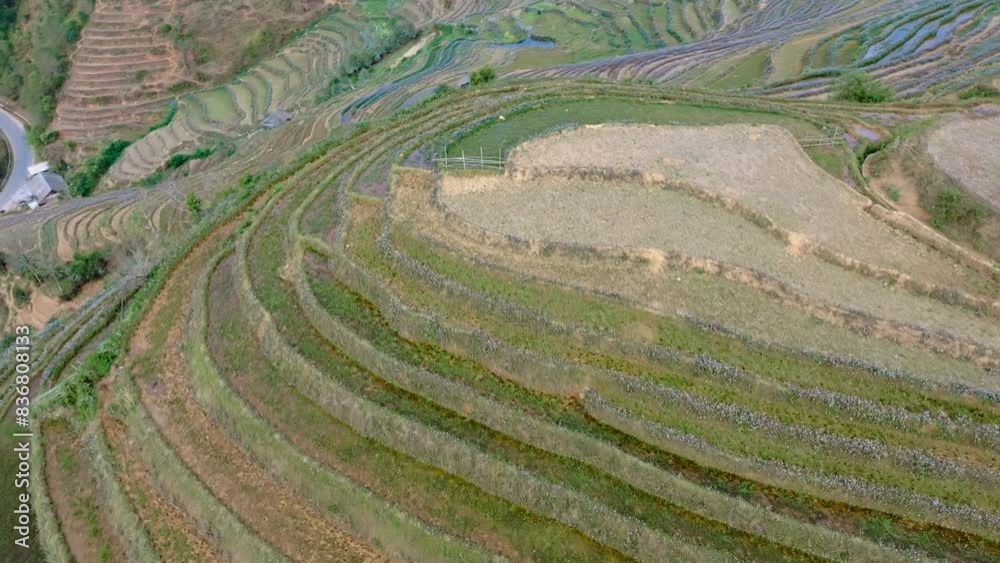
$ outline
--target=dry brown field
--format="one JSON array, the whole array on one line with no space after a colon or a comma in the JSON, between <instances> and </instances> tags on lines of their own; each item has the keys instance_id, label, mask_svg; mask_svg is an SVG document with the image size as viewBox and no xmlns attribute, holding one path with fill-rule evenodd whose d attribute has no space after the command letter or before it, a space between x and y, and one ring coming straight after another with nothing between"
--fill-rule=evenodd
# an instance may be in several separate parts
<instances>
[{"instance_id":1,"label":"dry brown field","mask_svg":"<svg viewBox=\"0 0 1000 563\"><path fill-rule=\"evenodd\" d=\"M1000 211L1000 129L1000 114L990 117L977 119L969 118L956 119L939 127L928 136L928 150L937 166L971 192L988 203L996 210Z\"/></svg>"}]
</instances>

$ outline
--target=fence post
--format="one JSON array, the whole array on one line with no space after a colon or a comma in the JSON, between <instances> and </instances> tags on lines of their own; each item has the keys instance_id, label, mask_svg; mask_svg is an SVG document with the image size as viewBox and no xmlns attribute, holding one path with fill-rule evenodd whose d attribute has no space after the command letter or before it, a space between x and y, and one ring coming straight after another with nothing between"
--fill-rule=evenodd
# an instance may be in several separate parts
<instances>
[{"instance_id":1,"label":"fence post","mask_svg":"<svg viewBox=\"0 0 1000 563\"><path fill-rule=\"evenodd\" d=\"M463 170L466 170L466 159L464 151L464 148L462 151L462 156Z\"/></svg>"}]
</instances>

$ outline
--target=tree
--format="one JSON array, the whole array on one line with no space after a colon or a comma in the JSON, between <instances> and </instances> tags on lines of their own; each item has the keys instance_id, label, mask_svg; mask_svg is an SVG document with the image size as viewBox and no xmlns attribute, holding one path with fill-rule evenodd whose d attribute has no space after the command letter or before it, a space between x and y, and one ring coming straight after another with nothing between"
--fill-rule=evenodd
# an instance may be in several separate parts
<instances>
[{"instance_id":1,"label":"tree","mask_svg":"<svg viewBox=\"0 0 1000 563\"><path fill-rule=\"evenodd\" d=\"M496 78L496 71L490 66L484 66L470 75L470 84L473 86L479 86L484 85L492 81Z\"/></svg>"},{"instance_id":2,"label":"tree","mask_svg":"<svg viewBox=\"0 0 1000 563\"><path fill-rule=\"evenodd\" d=\"M11 271L18 276L24 278L32 277L37 285L41 285L51 274L51 270L47 265L39 263L29 254L23 253L16 256L10 264Z\"/></svg>"},{"instance_id":3,"label":"tree","mask_svg":"<svg viewBox=\"0 0 1000 563\"><path fill-rule=\"evenodd\" d=\"M188 193L186 200L186 204L189 211L196 217L200 217L203 209L203 202L198 196L193 193Z\"/></svg>"},{"instance_id":4,"label":"tree","mask_svg":"<svg viewBox=\"0 0 1000 563\"><path fill-rule=\"evenodd\" d=\"M31 300L31 290L27 288L20 286L14 286L13 291L13 296L15 303L19 306L23 306L29 304Z\"/></svg>"},{"instance_id":5,"label":"tree","mask_svg":"<svg viewBox=\"0 0 1000 563\"><path fill-rule=\"evenodd\" d=\"M60 289L60 299L69 300L76 296L85 284L102 277L108 272L108 260L106 254L98 249L90 252L75 252L72 260L55 268L55 277Z\"/></svg>"},{"instance_id":6,"label":"tree","mask_svg":"<svg viewBox=\"0 0 1000 563\"><path fill-rule=\"evenodd\" d=\"M867 72L855 72L845 76L841 81L836 94L836 99L865 103L880 103L890 100L895 93L891 86L882 84Z\"/></svg>"},{"instance_id":7,"label":"tree","mask_svg":"<svg viewBox=\"0 0 1000 563\"><path fill-rule=\"evenodd\" d=\"M454 92L455 89L450 85L446 83L442 83L437 86L434 92L434 96L439 97L443 97L449 95Z\"/></svg>"}]
</instances>

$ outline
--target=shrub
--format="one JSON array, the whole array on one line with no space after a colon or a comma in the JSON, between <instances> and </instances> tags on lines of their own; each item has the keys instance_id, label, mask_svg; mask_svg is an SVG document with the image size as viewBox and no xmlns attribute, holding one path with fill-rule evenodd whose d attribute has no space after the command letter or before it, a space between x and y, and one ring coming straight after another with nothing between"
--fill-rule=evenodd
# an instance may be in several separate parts
<instances>
[{"instance_id":1,"label":"shrub","mask_svg":"<svg viewBox=\"0 0 1000 563\"><path fill-rule=\"evenodd\" d=\"M975 98L987 98L1000 97L1000 90L992 86L980 85L976 85L959 93L957 97L961 100L965 100Z\"/></svg>"},{"instance_id":2,"label":"shrub","mask_svg":"<svg viewBox=\"0 0 1000 563\"><path fill-rule=\"evenodd\" d=\"M328 82L326 86L316 94L316 102L321 103L337 95L353 88L355 81L364 80L368 78L370 68L380 61L388 54L418 35L416 27L409 21L393 21L391 29L383 33L365 36L365 45L343 59L337 72Z\"/></svg>"},{"instance_id":3,"label":"shrub","mask_svg":"<svg viewBox=\"0 0 1000 563\"><path fill-rule=\"evenodd\" d=\"M189 81L185 80L182 80L177 82L170 85L167 89L171 93L176 94L197 86L194 82Z\"/></svg>"},{"instance_id":4,"label":"shrub","mask_svg":"<svg viewBox=\"0 0 1000 563\"><path fill-rule=\"evenodd\" d=\"M97 250L91 252L81 253L75 253L72 260L55 268L54 274L60 286L61 292L59 297L64 300L69 300L76 296L84 285L89 282L103 277L108 272L108 259L103 251Z\"/></svg>"},{"instance_id":5,"label":"shrub","mask_svg":"<svg viewBox=\"0 0 1000 563\"><path fill-rule=\"evenodd\" d=\"M865 72L856 72L845 76L841 81L836 95L836 99L864 103L881 103L889 100L893 97L894 92L891 86L881 84L871 75Z\"/></svg>"},{"instance_id":6,"label":"shrub","mask_svg":"<svg viewBox=\"0 0 1000 563\"><path fill-rule=\"evenodd\" d=\"M25 129L27 142L31 145L35 152L39 154L43 154L43 147L53 142L58 139L58 131L47 131L42 127L38 127L28 124Z\"/></svg>"},{"instance_id":7,"label":"shrub","mask_svg":"<svg viewBox=\"0 0 1000 563\"><path fill-rule=\"evenodd\" d=\"M210 61L213 57L213 53L212 48L208 45L200 45L196 48L194 56L194 60L196 64L204 64Z\"/></svg>"},{"instance_id":8,"label":"shrub","mask_svg":"<svg viewBox=\"0 0 1000 563\"><path fill-rule=\"evenodd\" d=\"M74 196L89 196L97 186L103 176L118 159L131 142L117 139L106 144L98 154L85 160L79 168L68 177L67 182L69 193Z\"/></svg>"},{"instance_id":9,"label":"shrub","mask_svg":"<svg viewBox=\"0 0 1000 563\"><path fill-rule=\"evenodd\" d=\"M26 305L30 302L31 294L31 290L27 288L20 286L15 286L13 289L13 296L15 303L21 306Z\"/></svg>"},{"instance_id":10,"label":"shrub","mask_svg":"<svg viewBox=\"0 0 1000 563\"><path fill-rule=\"evenodd\" d=\"M244 46L240 61L240 67L246 67L262 59L277 47L278 38L267 29L263 29L256 32Z\"/></svg>"},{"instance_id":11,"label":"shrub","mask_svg":"<svg viewBox=\"0 0 1000 563\"><path fill-rule=\"evenodd\" d=\"M889 147L893 140L893 137L887 137L876 142L871 142L863 141L856 149L857 162L859 167L863 166L868 157L873 155Z\"/></svg>"},{"instance_id":12,"label":"shrub","mask_svg":"<svg viewBox=\"0 0 1000 563\"><path fill-rule=\"evenodd\" d=\"M74 19L71 19L64 22L64 38L67 44L71 44L76 42L80 38L82 26L80 22Z\"/></svg>"},{"instance_id":13,"label":"shrub","mask_svg":"<svg viewBox=\"0 0 1000 563\"><path fill-rule=\"evenodd\" d=\"M165 169L170 170L175 169L192 160L196 160L206 158L214 153L214 149L207 147L198 147L193 153L177 153L170 156L166 161L164 165Z\"/></svg>"},{"instance_id":14,"label":"shrub","mask_svg":"<svg viewBox=\"0 0 1000 563\"><path fill-rule=\"evenodd\" d=\"M860 529L863 535L874 539L879 542L892 545L898 543L905 539L905 535L891 519L881 516L873 516L862 521Z\"/></svg>"},{"instance_id":15,"label":"shrub","mask_svg":"<svg viewBox=\"0 0 1000 563\"><path fill-rule=\"evenodd\" d=\"M38 260L31 255L22 253L17 255L14 259L9 262L9 270L19 277L25 279L32 280L39 285L52 276L52 267L48 264Z\"/></svg>"},{"instance_id":16,"label":"shrub","mask_svg":"<svg viewBox=\"0 0 1000 563\"><path fill-rule=\"evenodd\" d=\"M473 86L481 86L493 81L496 77L496 71L490 66L484 66L470 75L470 84Z\"/></svg>"},{"instance_id":17,"label":"shrub","mask_svg":"<svg viewBox=\"0 0 1000 563\"><path fill-rule=\"evenodd\" d=\"M97 411L96 383L109 371L118 354L113 341L107 340L99 345L98 350L86 357L78 368L79 376L68 383L64 387L64 392L59 399L61 404L83 415L81 418L91 417Z\"/></svg>"},{"instance_id":18,"label":"shrub","mask_svg":"<svg viewBox=\"0 0 1000 563\"><path fill-rule=\"evenodd\" d=\"M961 223L976 224L986 218L988 211L984 205L968 201L965 194L957 188L948 188L937 196L933 209L933 215L931 219L931 225L939 229L947 226Z\"/></svg>"},{"instance_id":19,"label":"shrub","mask_svg":"<svg viewBox=\"0 0 1000 563\"><path fill-rule=\"evenodd\" d=\"M167 112L162 119L150 126L148 131L151 132L163 127L165 127L171 123L177 112L177 103L176 98L170 101Z\"/></svg>"},{"instance_id":20,"label":"shrub","mask_svg":"<svg viewBox=\"0 0 1000 563\"><path fill-rule=\"evenodd\" d=\"M157 185L165 179L166 173L162 170L157 170L135 181L135 184L144 187L149 187Z\"/></svg>"},{"instance_id":21,"label":"shrub","mask_svg":"<svg viewBox=\"0 0 1000 563\"><path fill-rule=\"evenodd\" d=\"M193 193L188 193L186 200L186 205L189 211L196 217L200 217L203 209L203 203L201 199Z\"/></svg>"},{"instance_id":22,"label":"shrub","mask_svg":"<svg viewBox=\"0 0 1000 563\"><path fill-rule=\"evenodd\" d=\"M893 185L888 188L888 196L892 201L897 202L901 199L901 190L899 186Z\"/></svg>"}]
</instances>

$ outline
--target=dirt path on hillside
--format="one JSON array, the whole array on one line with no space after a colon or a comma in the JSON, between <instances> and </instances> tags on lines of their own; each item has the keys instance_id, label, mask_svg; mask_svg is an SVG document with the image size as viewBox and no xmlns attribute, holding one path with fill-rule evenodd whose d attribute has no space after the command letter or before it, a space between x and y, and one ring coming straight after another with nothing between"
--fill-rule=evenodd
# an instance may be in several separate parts
<instances>
[{"instance_id":1,"label":"dirt path on hillside","mask_svg":"<svg viewBox=\"0 0 1000 563\"><path fill-rule=\"evenodd\" d=\"M875 176L871 175L867 160L863 168L864 174L870 181L870 186L882 193L898 208L902 211L925 223L929 221L931 216L920 204L920 198L919 191L907 175L900 170L900 164L897 158L890 156L889 171ZM893 189L898 190L898 199L893 200Z\"/></svg>"}]
</instances>

